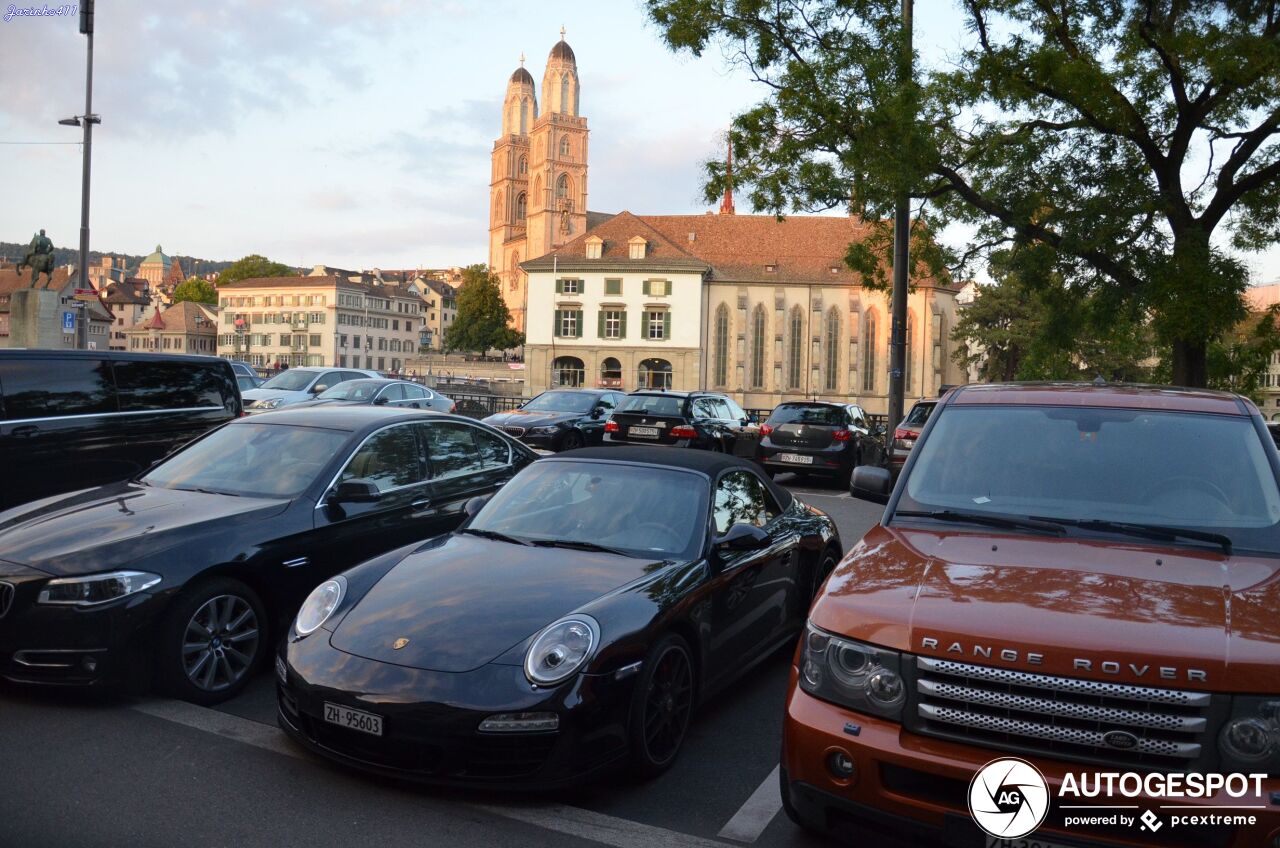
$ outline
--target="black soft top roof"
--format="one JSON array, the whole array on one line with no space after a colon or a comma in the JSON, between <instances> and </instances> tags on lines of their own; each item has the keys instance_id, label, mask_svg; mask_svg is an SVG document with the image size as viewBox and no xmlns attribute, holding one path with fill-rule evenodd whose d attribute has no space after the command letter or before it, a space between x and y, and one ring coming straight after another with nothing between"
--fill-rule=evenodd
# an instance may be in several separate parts
<instances>
[{"instance_id":1,"label":"black soft top roof","mask_svg":"<svg viewBox=\"0 0 1280 848\"><path fill-rule=\"evenodd\" d=\"M792 494L761 473L759 465L746 459L718 452L657 446L621 446L617 447L591 447L561 453L540 461L583 460L624 462L686 469L702 473L714 479L727 470L744 469L753 471L760 477L783 508L787 507L793 502Z\"/></svg>"}]
</instances>

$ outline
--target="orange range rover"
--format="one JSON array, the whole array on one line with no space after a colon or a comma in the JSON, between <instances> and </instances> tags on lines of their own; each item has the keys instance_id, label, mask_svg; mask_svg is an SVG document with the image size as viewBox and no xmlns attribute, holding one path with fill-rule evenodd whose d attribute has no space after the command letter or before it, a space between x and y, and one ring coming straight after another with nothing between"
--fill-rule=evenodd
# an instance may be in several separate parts
<instances>
[{"instance_id":1,"label":"orange range rover","mask_svg":"<svg viewBox=\"0 0 1280 848\"><path fill-rule=\"evenodd\" d=\"M853 476L854 495L887 504L882 518L837 566L814 604L791 669L781 766L784 809L804 827L858 838L863 844L995 848L1110 846L1280 848L1280 456L1255 405L1239 396L1200 390L1074 383L960 386L941 399L891 493L887 470L860 466ZM1029 810L1030 791L1007 785L979 792L983 765L1010 758L1025 761L1046 788L1049 809Z\"/></svg>"}]
</instances>

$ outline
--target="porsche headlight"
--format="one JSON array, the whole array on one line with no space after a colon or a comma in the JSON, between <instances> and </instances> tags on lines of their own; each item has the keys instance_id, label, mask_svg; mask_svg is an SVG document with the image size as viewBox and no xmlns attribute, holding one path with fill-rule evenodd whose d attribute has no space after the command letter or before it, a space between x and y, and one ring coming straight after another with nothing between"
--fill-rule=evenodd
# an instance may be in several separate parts
<instances>
[{"instance_id":1,"label":"porsche headlight","mask_svg":"<svg viewBox=\"0 0 1280 848\"><path fill-rule=\"evenodd\" d=\"M345 596L347 585L345 577L339 576L319 585L310 593L300 608L294 623L294 629L299 637L304 637L315 631L329 618Z\"/></svg>"},{"instance_id":2,"label":"porsche headlight","mask_svg":"<svg viewBox=\"0 0 1280 848\"><path fill-rule=\"evenodd\" d=\"M162 579L160 575L135 571L118 571L109 573L69 578L59 578L48 581L40 592L37 599L39 604L86 606L101 604L147 589L159 583Z\"/></svg>"},{"instance_id":3,"label":"porsche headlight","mask_svg":"<svg viewBox=\"0 0 1280 848\"><path fill-rule=\"evenodd\" d=\"M807 693L850 709L900 721L905 700L905 686L900 674L900 653L879 647L838 637L809 624L805 631L800 673L800 686Z\"/></svg>"},{"instance_id":4,"label":"porsche headlight","mask_svg":"<svg viewBox=\"0 0 1280 848\"><path fill-rule=\"evenodd\" d=\"M535 638L526 655L524 665L525 673L530 682L540 686L551 686L566 680L578 671L590 658L598 646L600 640L598 623L588 615L572 615L557 621L545 629Z\"/></svg>"}]
</instances>

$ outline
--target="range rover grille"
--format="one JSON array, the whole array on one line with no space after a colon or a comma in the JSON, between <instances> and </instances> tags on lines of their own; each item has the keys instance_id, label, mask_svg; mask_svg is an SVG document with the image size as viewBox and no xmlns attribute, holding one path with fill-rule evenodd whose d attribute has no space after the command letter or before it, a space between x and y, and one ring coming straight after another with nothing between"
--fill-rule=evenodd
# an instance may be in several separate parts
<instances>
[{"instance_id":1,"label":"range rover grille","mask_svg":"<svg viewBox=\"0 0 1280 848\"><path fill-rule=\"evenodd\" d=\"M1067 678L917 656L912 722L919 733L1097 763L1164 769L1185 769L1200 757L1208 727L1212 696L1206 693Z\"/></svg>"}]
</instances>

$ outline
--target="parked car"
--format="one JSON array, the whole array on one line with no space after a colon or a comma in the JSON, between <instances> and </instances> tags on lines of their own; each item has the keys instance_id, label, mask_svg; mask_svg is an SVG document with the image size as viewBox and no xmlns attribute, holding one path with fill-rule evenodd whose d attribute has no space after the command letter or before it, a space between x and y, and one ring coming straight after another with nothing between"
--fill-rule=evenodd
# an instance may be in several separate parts
<instances>
[{"instance_id":1,"label":"parked car","mask_svg":"<svg viewBox=\"0 0 1280 848\"><path fill-rule=\"evenodd\" d=\"M309 591L322 581L372 555L452 530L464 519L463 502L493 492L537 456L518 442L477 422L430 412L366 406L330 406L243 417L202 437L133 480L85 490L0 513L0 599L8 609L0 618L0 675L9 681L65 685L142 684L152 673L163 692L199 703L212 703L237 694Z\"/></svg>"},{"instance_id":2,"label":"parked car","mask_svg":"<svg viewBox=\"0 0 1280 848\"><path fill-rule=\"evenodd\" d=\"M1221 789L1178 796L1179 813L1189 820L1237 803L1258 814L1245 824L1188 830L1180 837L1088 824L1066 825L1064 811L1051 806L1029 845L1271 845L1280 824L1280 710L1280 460L1255 405L1238 395L1193 389L1079 383L958 386L937 403L893 491L884 468L856 468L854 493L887 505L882 518L840 563L815 602L792 670L785 715L780 775L786 813L809 829L836 828L846 840L907 845L992 845L1024 842L983 834L967 813L968 787L986 763L1012 755L1032 765L1052 788L1070 774L1135 773L1136 781L1205 772L1266 775L1230 797ZM1090 804L1133 803L1105 789ZM988 816L989 828L1011 820Z\"/></svg>"},{"instance_id":3,"label":"parked car","mask_svg":"<svg viewBox=\"0 0 1280 848\"><path fill-rule=\"evenodd\" d=\"M449 536L394 551L321 584L304 603L278 656L279 724L291 737L323 756L366 770L436 782L540 789L576 781L611 766L627 763L636 775L653 775L669 767L679 754L693 708L796 637L813 594L842 554L834 522L761 476L757 465L735 457L648 448L588 448L538 461L489 500L469 503L470 522Z\"/></svg>"},{"instance_id":4,"label":"parked car","mask_svg":"<svg viewBox=\"0 0 1280 848\"><path fill-rule=\"evenodd\" d=\"M259 376L255 368L248 363L240 360L227 360L236 376L242 376L258 378Z\"/></svg>"},{"instance_id":5,"label":"parked car","mask_svg":"<svg viewBox=\"0 0 1280 848\"><path fill-rule=\"evenodd\" d=\"M606 419L625 395L616 391L585 389L554 389L540 394L524 403L517 409L488 416L483 421L534 447L554 451L564 451L601 443Z\"/></svg>"},{"instance_id":6,"label":"parked car","mask_svg":"<svg viewBox=\"0 0 1280 848\"><path fill-rule=\"evenodd\" d=\"M702 449L733 454L739 437L750 437L752 430L747 415L735 401L723 394L708 392L672 392L657 390L643 390L629 393L618 405L604 427L604 443L609 445L628 444L657 444Z\"/></svg>"},{"instance_id":7,"label":"parked car","mask_svg":"<svg viewBox=\"0 0 1280 848\"><path fill-rule=\"evenodd\" d=\"M842 487L848 487L853 468L865 464L879 464L884 450L873 434L862 409L856 405L816 401L785 402L776 407L760 428L759 460L770 474L788 470L802 475L815 474L834 477Z\"/></svg>"},{"instance_id":8,"label":"parked car","mask_svg":"<svg viewBox=\"0 0 1280 848\"><path fill-rule=\"evenodd\" d=\"M309 401L303 401L295 405L300 408L335 403L355 405L359 404L424 409L440 412L456 412L456 404L445 396L414 382L392 379L355 379L345 381L322 392Z\"/></svg>"},{"instance_id":9,"label":"parked car","mask_svg":"<svg viewBox=\"0 0 1280 848\"><path fill-rule=\"evenodd\" d=\"M920 400L915 403L895 430L893 436L893 448L890 460L890 470L895 477L899 474L930 416L937 405L938 400Z\"/></svg>"},{"instance_id":10,"label":"parked car","mask_svg":"<svg viewBox=\"0 0 1280 848\"><path fill-rule=\"evenodd\" d=\"M179 446L242 414L241 398L230 365L214 357L73 350L0 350L0 509L66 492L125 479L138 473Z\"/></svg>"},{"instance_id":11,"label":"parked car","mask_svg":"<svg viewBox=\"0 0 1280 848\"><path fill-rule=\"evenodd\" d=\"M252 414L263 412L307 400L345 381L381 377L375 370L320 367L294 367L280 372L268 380L260 387L243 393L246 410Z\"/></svg>"},{"instance_id":12,"label":"parked car","mask_svg":"<svg viewBox=\"0 0 1280 848\"><path fill-rule=\"evenodd\" d=\"M261 387L266 381L260 377L246 375L236 372L236 380L238 387L242 393L249 390Z\"/></svg>"}]
</instances>

